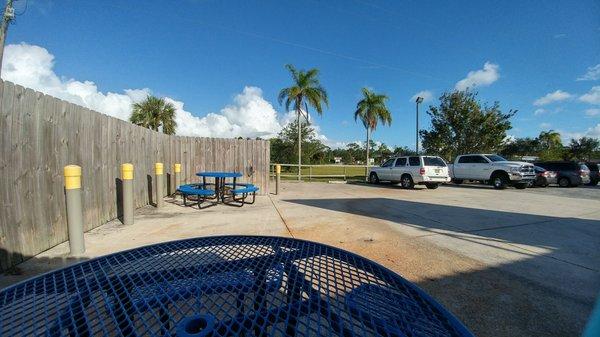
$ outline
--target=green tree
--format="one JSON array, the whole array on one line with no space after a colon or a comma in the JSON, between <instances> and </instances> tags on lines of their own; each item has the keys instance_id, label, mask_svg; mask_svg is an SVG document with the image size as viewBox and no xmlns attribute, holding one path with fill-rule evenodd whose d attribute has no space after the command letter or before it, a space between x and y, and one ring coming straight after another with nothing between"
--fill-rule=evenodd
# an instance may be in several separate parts
<instances>
[{"instance_id":1,"label":"green tree","mask_svg":"<svg viewBox=\"0 0 600 337\"><path fill-rule=\"evenodd\" d=\"M354 142L346 145L346 147L345 151L347 151L352 158L352 162L353 164L357 162L360 158L364 158L366 152L365 148L361 147L359 143Z\"/></svg>"},{"instance_id":2,"label":"green tree","mask_svg":"<svg viewBox=\"0 0 600 337\"><path fill-rule=\"evenodd\" d=\"M300 166L302 162L301 127L301 114L306 113L305 117L307 122L309 121L308 114L309 106L313 107L319 115L322 115L322 103L328 106L329 102L326 90L322 87L318 78L319 69L313 68L307 71L296 69L293 65L289 64L285 66L289 71L292 77L293 82L292 86L282 89L277 97L280 105L284 103L287 111L289 111L292 104L297 116L297 139L298 163ZM298 173L298 180L300 180L301 171L299 168Z\"/></svg>"},{"instance_id":3,"label":"green tree","mask_svg":"<svg viewBox=\"0 0 600 337\"><path fill-rule=\"evenodd\" d=\"M157 132L161 127L163 133L171 135L175 133L176 127L175 115L176 111L173 105L162 98L152 96L148 96L144 101L138 103L134 103L132 107L132 114L130 117L130 122L148 128Z\"/></svg>"},{"instance_id":4,"label":"green tree","mask_svg":"<svg viewBox=\"0 0 600 337\"><path fill-rule=\"evenodd\" d=\"M540 151L540 142L538 138L531 138L517 138L507 143L501 153L505 158L515 159L516 158L526 156L538 156Z\"/></svg>"},{"instance_id":5,"label":"green tree","mask_svg":"<svg viewBox=\"0 0 600 337\"><path fill-rule=\"evenodd\" d=\"M298 145L296 141L298 138L298 133L297 120L286 125L281 131L276 138L270 139L271 157L271 161L277 163L286 163L297 164L299 159L293 155L297 153ZM300 135L301 135L301 145L304 150L302 153L301 161L307 164L325 163L329 148L325 145L317 138L313 128L306 124L302 123Z\"/></svg>"},{"instance_id":6,"label":"green tree","mask_svg":"<svg viewBox=\"0 0 600 337\"><path fill-rule=\"evenodd\" d=\"M428 153L440 155L448 160L460 154L478 152L498 152L503 146L507 131L511 129L510 118L516 114L516 110L511 110L507 113L502 113L498 102L494 102L491 106L483 105L478 101L476 92L467 91L457 91L444 93L440 98L440 106L431 106L427 112L431 119L431 130L420 130L423 143L423 147Z\"/></svg>"},{"instance_id":7,"label":"green tree","mask_svg":"<svg viewBox=\"0 0 600 337\"><path fill-rule=\"evenodd\" d=\"M388 158L393 154L393 152L386 144L382 143L375 149L374 154L375 161L380 163L384 161Z\"/></svg>"},{"instance_id":8,"label":"green tree","mask_svg":"<svg viewBox=\"0 0 600 337\"><path fill-rule=\"evenodd\" d=\"M539 156L541 160L560 160L565 157L565 153L561 138L561 136L559 132L552 130L542 131L538 137L539 145Z\"/></svg>"},{"instance_id":9,"label":"green tree","mask_svg":"<svg viewBox=\"0 0 600 337\"><path fill-rule=\"evenodd\" d=\"M383 124L391 125L392 119L391 113L386 105L388 98L385 94L377 94L367 88L362 88L363 98L357 103L357 107L354 116L355 121L360 119L366 129L367 136L366 147L366 165L369 165L369 156L371 140L370 135L376 128L379 122Z\"/></svg>"},{"instance_id":10,"label":"green tree","mask_svg":"<svg viewBox=\"0 0 600 337\"><path fill-rule=\"evenodd\" d=\"M600 141L597 139L589 137L583 137L579 139L572 139L570 143L567 148L567 151L569 159L584 161L591 161L593 156L600 150Z\"/></svg>"},{"instance_id":11,"label":"green tree","mask_svg":"<svg viewBox=\"0 0 600 337\"><path fill-rule=\"evenodd\" d=\"M399 147L395 147L393 153L396 156L414 156L418 155L414 149L411 149L406 146L397 146Z\"/></svg>"}]
</instances>

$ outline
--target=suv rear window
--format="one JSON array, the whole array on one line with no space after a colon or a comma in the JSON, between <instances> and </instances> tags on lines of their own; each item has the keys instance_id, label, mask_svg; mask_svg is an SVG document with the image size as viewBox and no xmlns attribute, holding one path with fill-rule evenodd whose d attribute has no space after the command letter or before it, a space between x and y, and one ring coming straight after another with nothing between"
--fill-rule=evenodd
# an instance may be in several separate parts
<instances>
[{"instance_id":1,"label":"suv rear window","mask_svg":"<svg viewBox=\"0 0 600 337\"><path fill-rule=\"evenodd\" d=\"M409 166L420 166L420 161L419 157L409 157Z\"/></svg>"},{"instance_id":2,"label":"suv rear window","mask_svg":"<svg viewBox=\"0 0 600 337\"><path fill-rule=\"evenodd\" d=\"M441 158L437 157L423 157L424 166L437 166L446 167L446 164Z\"/></svg>"},{"instance_id":3,"label":"suv rear window","mask_svg":"<svg viewBox=\"0 0 600 337\"><path fill-rule=\"evenodd\" d=\"M586 163L586 166L592 171L599 171L598 164L596 163Z\"/></svg>"}]
</instances>

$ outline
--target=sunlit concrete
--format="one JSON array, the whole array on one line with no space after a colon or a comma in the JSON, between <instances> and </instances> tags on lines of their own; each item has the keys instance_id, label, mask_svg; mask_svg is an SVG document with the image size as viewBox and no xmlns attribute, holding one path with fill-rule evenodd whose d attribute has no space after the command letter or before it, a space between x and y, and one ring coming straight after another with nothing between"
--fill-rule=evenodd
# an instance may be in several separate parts
<instances>
[{"instance_id":1,"label":"sunlit concrete","mask_svg":"<svg viewBox=\"0 0 600 337\"><path fill-rule=\"evenodd\" d=\"M469 185L440 187L436 190L404 190L392 185L305 183L283 183L280 195L259 197L256 204L238 208L221 205L204 210L182 207L179 200L168 200L166 207L158 211L150 206L136 211L134 226L123 226L116 220L85 234L87 252L79 257L68 257L68 244L62 244L18 266L17 275L0 276L0 286L5 286L34 275L81 260L153 243L199 236L237 234L290 236L321 242L352 251L376 261L422 287L454 313L479 336L575 336L580 334L600 286L600 188L586 189L584 198L577 198L577 189L559 190L513 190L497 191L487 187Z\"/></svg>"}]
</instances>

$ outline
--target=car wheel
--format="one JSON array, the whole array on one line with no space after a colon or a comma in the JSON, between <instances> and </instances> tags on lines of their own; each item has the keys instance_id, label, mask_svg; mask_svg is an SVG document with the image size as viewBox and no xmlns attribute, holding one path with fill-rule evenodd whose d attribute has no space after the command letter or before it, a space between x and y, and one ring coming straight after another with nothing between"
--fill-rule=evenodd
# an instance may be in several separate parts
<instances>
[{"instance_id":1,"label":"car wheel","mask_svg":"<svg viewBox=\"0 0 600 337\"><path fill-rule=\"evenodd\" d=\"M374 172L372 172L369 177L369 183L374 184L379 184L380 182L378 177L376 173Z\"/></svg>"},{"instance_id":2,"label":"car wheel","mask_svg":"<svg viewBox=\"0 0 600 337\"><path fill-rule=\"evenodd\" d=\"M406 189L411 189L414 187L414 183L410 175L406 174L407 175L402 176L401 181L401 186Z\"/></svg>"},{"instance_id":3,"label":"car wheel","mask_svg":"<svg viewBox=\"0 0 600 337\"><path fill-rule=\"evenodd\" d=\"M426 184L426 187L429 189L437 189L439 186L439 184Z\"/></svg>"},{"instance_id":4,"label":"car wheel","mask_svg":"<svg viewBox=\"0 0 600 337\"><path fill-rule=\"evenodd\" d=\"M519 184L515 184L515 188L518 189L524 189L528 187L529 183L517 183Z\"/></svg>"},{"instance_id":5,"label":"car wheel","mask_svg":"<svg viewBox=\"0 0 600 337\"><path fill-rule=\"evenodd\" d=\"M504 189L506 188L508 184L508 180L505 174L496 174L492 177L491 182L492 184L495 189Z\"/></svg>"},{"instance_id":6,"label":"car wheel","mask_svg":"<svg viewBox=\"0 0 600 337\"><path fill-rule=\"evenodd\" d=\"M598 180L591 180L590 183L586 184L588 186L596 186L598 184Z\"/></svg>"},{"instance_id":7,"label":"car wheel","mask_svg":"<svg viewBox=\"0 0 600 337\"><path fill-rule=\"evenodd\" d=\"M463 180L461 179L452 179L452 182L455 184L462 184L463 182Z\"/></svg>"},{"instance_id":8,"label":"car wheel","mask_svg":"<svg viewBox=\"0 0 600 337\"><path fill-rule=\"evenodd\" d=\"M561 187L569 187L571 184L569 179L565 177L563 177L558 180L558 185Z\"/></svg>"}]
</instances>

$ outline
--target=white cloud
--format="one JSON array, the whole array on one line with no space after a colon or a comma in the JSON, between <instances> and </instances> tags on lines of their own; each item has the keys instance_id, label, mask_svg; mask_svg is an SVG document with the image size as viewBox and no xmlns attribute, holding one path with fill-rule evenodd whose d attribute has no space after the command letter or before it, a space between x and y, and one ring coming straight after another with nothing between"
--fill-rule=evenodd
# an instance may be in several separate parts
<instances>
[{"instance_id":1,"label":"white cloud","mask_svg":"<svg viewBox=\"0 0 600 337\"><path fill-rule=\"evenodd\" d=\"M536 106L541 106L549 104L555 102L563 101L569 99L573 97L573 95L567 92L565 92L561 90L556 90L555 92L549 93L544 96L537 99L532 103Z\"/></svg>"},{"instance_id":2,"label":"white cloud","mask_svg":"<svg viewBox=\"0 0 600 337\"><path fill-rule=\"evenodd\" d=\"M592 80L590 81L599 80L600 78L600 63L596 65L588 68L586 73L577 79L577 81L581 81Z\"/></svg>"},{"instance_id":3,"label":"white cloud","mask_svg":"<svg viewBox=\"0 0 600 337\"><path fill-rule=\"evenodd\" d=\"M411 97L410 102L414 102L413 103L416 101L417 97L421 97L423 98L423 102L427 102L432 100L433 96L432 92L428 90L423 90L416 93L416 94Z\"/></svg>"},{"instance_id":4,"label":"white cloud","mask_svg":"<svg viewBox=\"0 0 600 337\"><path fill-rule=\"evenodd\" d=\"M547 112L546 110L542 108L539 108L534 111L534 115L539 116L537 115L541 115Z\"/></svg>"},{"instance_id":5,"label":"white cloud","mask_svg":"<svg viewBox=\"0 0 600 337\"><path fill-rule=\"evenodd\" d=\"M486 86L490 85L499 79L499 66L490 62L486 62L481 70L471 71L467 74L467 77L457 82L454 89L461 91L465 90L468 88L472 89L476 87L482 86Z\"/></svg>"},{"instance_id":6,"label":"white cloud","mask_svg":"<svg viewBox=\"0 0 600 337\"><path fill-rule=\"evenodd\" d=\"M549 123L542 123L538 126L542 129L547 129L551 128L552 125Z\"/></svg>"},{"instance_id":7,"label":"white cloud","mask_svg":"<svg viewBox=\"0 0 600 337\"><path fill-rule=\"evenodd\" d=\"M2 71L3 79L16 83L117 118L127 120L130 116L132 103L141 101L152 92L149 88L135 89L125 89L123 93L103 92L99 91L95 83L91 81L80 81L73 79L60 78L54 71L54 56L44 48L38 46L21 43L6 46ZM189 136L220 137L271 137L277 134L286 120L280 117L271 104L263 98L261 88L246 86L241 93L235 96L232 104L226 106L218 113L210 113L204 117L198 117L184 109L184 103L168 97L164 98L176 107L177 134Z\"/></svg>"},{"instance_id":8,"label":"white cloud","mask_svg":"<svg viewBox=\"0 0 600 337\"><path fill-rule=\"evenodd\" d=\"M600 86L595 86L591 88L589 92L579 97L579 100L583 102L591 104L600 105Z\"/></svg>"},{"instance_id":9,"label":"white cloud","mask_svg":"<svg viewBox=\"0 0 600 337\"><path fill-rule=\"evenodd\" d=\"M568 143L572 139L578 139L585 136L586 137L590 137L600 139L600 123L599 123L594 126L587 129L586 131L582 132L572 132L557 130L560 133L564 143Z\"/></svg>"},{"instance_id":10,"label":"white cloud","mask_svg":"<svg viewBox=\"0 0 600 337\"><path fill-rule=\"evenodd\" d=\"M123 94L109 92L105 93L99 92L94 82L88 81L77 81L73 79L61 79L53 71L55 57L42 47L22 43L6 45L2 69L3 79L22 85L88 108L122 119L127 119L131 112L131 104L144 98L151 91L147 88L130 90L125 90Z\"/></svg>"},{"instance_id":11,"label":"white cloud","mask_svg":"<svg viewBox=\"0 0 600 337\"><path fill-rule=\"evenodd\" d=\"M504 143L508 144L512 143L516 141L517 137L513 135L507 134L505 138L504 139Z\"/></svg>"},{"instance_id":12,"label":"white cloud","mask_svg":"<svg viewBox=\"0 0 600 337\"><path fill-rule=\"evenodd\" d=\"M595 125L597 126L592 127L587 130L585 134L589 137L598 138L600 138L600 123L599 123Z\"/></svg>"},{"instance_id":13,"label":"white cloud","mask_svg":"<svg viewBox=\"0 0 600 337\"><path fill-rule=\"evenodd\" d=\"M567 36L567 34L561 33L560 34L556 34L553 36L555 39L559 39L566 38Z\"/></svg>"},{"instance_id":14,"label":"white cloud","mask_svg":"<svg viewBox=\"0 0 600 337\"><path fill-rule=\"evenodd\" d=\"M242 92L234 97L234 103L225 107L218 113L210 113L203 117L198 117L185 110L183 102L177 101L167 98L175 107L177 111L176 120L178 127L177 133L181 135L190 136L217 137L224 137L228 138L241 136L244 137L260 137L269 138L275 136L280 130L282 126L278 120L278 114L270 103L262 97L262 90L256 87L246 86Z\"/></svg>"},{"instance_id":15,"label":"white cloud","mask_svg":"<svg viewBox=\"0 0 600 337\"><path fill-rule=\"evenodd\" d=\"M589 109L585 110L585 115L591 117L600 115L600 109L596 108L591 108L593 109Z\"/></svg>"}]
</instances>

